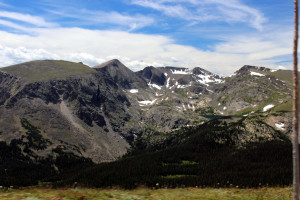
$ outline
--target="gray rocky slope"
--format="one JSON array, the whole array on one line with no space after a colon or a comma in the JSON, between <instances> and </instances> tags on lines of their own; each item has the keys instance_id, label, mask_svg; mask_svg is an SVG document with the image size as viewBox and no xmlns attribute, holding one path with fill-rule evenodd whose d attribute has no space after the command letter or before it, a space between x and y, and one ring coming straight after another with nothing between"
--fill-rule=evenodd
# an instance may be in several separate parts
<instances>
[{"instance_id":1,"label":"gray rocky slope","mask_svg":"<svg viewBox=\"0 0 300 200\"><path fill-rule=\"evenodd\" d=\"M34 126L39 128L42 137L50 141L45 149L33 151L39 157L45 157L53 153L53 149L60 147L65 151L80 156L91 159L95 162L113 161L125 154L130 147L130 143L139 137L157 132L168 132L186 126L191 126L201 124L209 120L212 116L233 115L241 118L258 114L268 124L278 130L286 133L290 132L291 120L290 116L292 91L289 71L273 71L269 69L252 66L244 66L230 77L224 78L198 67L191 70L187 68L165 67L154 68L150 66L138 72L132 71L117 60L109 61L101 65L91 68L80 63L61 61L46 60L28 62L0 69L0 140L8 143L14 139L19 139L27 133L21 123L22 119L26 119Z\"/></svg>"}]
</instances>

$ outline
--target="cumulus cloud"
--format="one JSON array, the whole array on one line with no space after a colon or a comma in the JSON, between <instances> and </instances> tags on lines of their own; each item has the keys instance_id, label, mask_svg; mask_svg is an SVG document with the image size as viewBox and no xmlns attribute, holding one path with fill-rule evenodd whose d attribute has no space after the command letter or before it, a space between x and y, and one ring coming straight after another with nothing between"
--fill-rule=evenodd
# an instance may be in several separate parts
<instances>
[{"instance_id":1,"label":"cumulus cloud","mask_svg":"<svg viewBox=\"0 0 300 200\"><path fill-rule=\"evenodd\" d=\"M276 68L276 69L281 70L287 70L287 67L281 65Z\"/></svg>"},{"instance_id":2,"label":"cumulus cloud","mask_svg":"<svg viewBox=\"0 0 300 200\"><path fill-rule=\"evenodd\" d=\"M269 34L268 32L249 38L227 37L227 41L217 45L210 51L205 51L189 46L175 44L171 38L165 36L130 33L122 31L109 31L91 30L79 28L49 28L45 29L34 29L35 35L27 35L8 33L0 30L1 46L0 51L1 67L25 61L39 59L61 59L79 62L83 62L91 66L94 66L110 59L117 58L134 71L140 70L145 67L150 65L155 66L180 66L192 68L197 66L205 68L213 72L221 74L229 74L246 64L257 65L276 68L277 56L290 54L291 45L287 42L278 42L277 38L285 36L285 32L280 32L274 33L274 39L264 40Z\"/></svg>"},{"instance_id":3,"label":"cumulus cloud","mask_svg":"<svg viewBox=\"0 0 300 200\"><path fill-rule=\"evenodd\" d=\"M2 66L1 67L29 61L36 60L52 59L57 60L66 60L76 62L82 62L87 65L92 66L99 65L97 64L102 63L106 61L106 59L99 58L87 53L82 52L76 53L71 53L57 54L53 52L50 52L44 49L40 48L38 49L22 47L12 48L0 45L0 57Z\"/></svg>"},{"instance_id":4,"label":"cumulus cloud","mask_svg":"<svg viewBox=\"0 0 300 200\"><path fill-rule=\"evenodd\" d=\"M29 49L25 47L21 46L16 48L13 48L5 46L0 45L0 51L1 67L19 63L33 60L44 59L57 59L60 57L59 56L44 49L38 48L40 49Z\"/></svg>"},{"instance_id":5,"label":"cumulus cloud","mask_svg":"<svg viewBox=\"0 0 300 200\"><path fill-rule=\"evenodd\" d=\"M67 60L75 62L82 62L87 65L91 66L95 66L106 61L108 61L107 60L84 52L79 52L81 53L72 53L66 54L62 56L61 57L62 60Z\"/></svg>"}]
</instances>

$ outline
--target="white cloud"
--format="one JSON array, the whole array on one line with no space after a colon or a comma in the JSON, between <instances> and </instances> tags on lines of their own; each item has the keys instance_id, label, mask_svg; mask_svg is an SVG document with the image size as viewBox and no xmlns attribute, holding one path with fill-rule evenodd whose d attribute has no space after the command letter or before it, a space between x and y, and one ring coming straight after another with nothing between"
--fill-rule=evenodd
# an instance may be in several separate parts
<instances>
[{"instance_id":1,"label":"white cloud","mask_svg":"<svg viewBox=\"0 0 300 200\"><path fill-rule=\"evenodd\" d=\"M260 30L262 30L262 24L267 21L263 14L258 10L251 7L245 5L240 2L240 0L225 0L227 1L221 0L206 0L204 1L208 4L214 4L223 6L218 8L226 15L224 16L229 16L229 20L237 21L242 20L240 21L250 22L252 26Z\"/></svg>"},{"instance_id":2,"label":"white cloud","mask_svg":"<svg viewBox=\"0 0 300 200\"><path fill-rule=\"evenodd\" d=\"M145 7L147 7L160 11L164 12L167 15L175 17L188 18L189 14L188 10L182 6L180 5L171 6L169 5L167 6L161 3L153 1L143 0L135 0L131 3Z\"/></svg>"},{"instance_id":3,"label":"white cloud","mask_svg":"<svg viewBox=\"0 0 300 200\"><path fill-rule=\"evenodd\" d=\"M262 13L256 9L250 7L243 4L238 0L203 0L199 1L195 0L132 0L131 3L137 5L154 9L160 11L166 15L173 17L181 18L187 20L198 21L198 22L215 20L229 22L240 22L249 24L253 27L259 30L263 30L263 23L266 22L266 19Z\"/></svg>"},{"instance_id":4,"label":"white cloud","mask_svg":"<svg viewBox=\"0 0 300 200\"><path fill-rule=\"evenodd\" d=\"M14 12L0 11L0 18L5 18L19 21L27 23L34 25L38 27L53 27L57 26L57 24L48 22L45 21L42 17L34 16L27 14L18 13Z\"/></svg>"},{"instance_id":5,"label":"white cloud","mask_svg":"<svg viewBox=\"0 0 300 200\"><path fill-rule=\"evenodd\" d=\"M132 15L124 14L113 11L108 12L95 10L87 10L82 8L72 7L66 7L60 4L57 5L51 4L50 8L42 8L47 12L53 15L52 17L56 18L58 17L66 19L66 18L73 19L65 21L70 26L74 26L76 27L84 25L93 26L101 26L101 25L114 27L120 29L124 29L128 31L136 30L153 24L156 21L152 18L141 14L136 14ZM30 15L31 14L23 13L11 12L0 10L0 25L6 26L14 29L23 31L27 32L34 31L30 28L53 28L61 26L56 23L46 21L43 17Z\"/></svg>"},{"instance_id":6,"label":"white cloud","mask_svg":"<svg viewBox=\"0 0 300 200\"><path fill-rule=\"evenodd\" d=\"M79 24L96 23L108 25L114 24L125 27L127 31L92 30L81 28L64 28L41 17L20 13L0 11L0 25L23 31L23 33L9 33L0 29L0 67L27 61L41 59L60 59L83 63L94 66L110 59L117 58L133 70L136 71L150 65L155 66L165 66L202 67L219 74L229 74L246 64L263 66L276 68L281 56L291 55L291 47L292 29L280 27L264 29L257 33L247 33L243 36L220 34L214 38L223 41L218 43L209 50L203 50L185 45L179 45L168 36L139 34L127 32L150 25L155 22L152 18L137 14L133 15L123 14L117 12L91 11L80 9L65 8L61 9L51 10L52 13L64 17L76 19L75 22ZM259 11L244 5L238 0L205 0L201 1L195 0L133 0L132 3L143 6L152 8L173 17L178 17L197 22L214 19L228 21L249 22L259 30L265 19Z\"/></svg>"},{"instance_id":7,"label":"white cloud","mask_svg":"<svg viewBox=\"0 0 300 200\"><path fill-rule=\"evenodd\" d=\"M129 15L124 14L113 11L109 12L101 11L95 11L83 9L69 8L59 8L55 9L47 9L47 11L58 16L76 19L76 24L73 25L77 26L81 24L84 25L93 25L97 24L98 25L103 24L118 25L122 27L127 27L130 31L142 28L150 25L154 23L154 19L153 18L142 15L141 14Z\"/></svg>"},{"instance_id":8,"label":"white cloud","mask_svg":"<svg viewBox=\"0 0 300 200\"><path fill-rule=\"evenodd\" d=\"M29 49L21 46L16 48L13 48L5 46L0 45L0 58L2 67L23 62L34 60L45 59L57 59L60 57L59 56L44 49Z\"/></svg>"},{"instance_id":9,"label":"white cloud","mask_svg":"<svg viewBox=\"0 0 300 200\"><path fill-rule=\"evenodd\" d=\"M0 1L0 6L3 7L11 7L11 6Z\"/></svg>"},{"instance_id":10,"label":"white cloud","mask_svg":"<svg viewBox=\"0 0 300 200\"><path fill-rule=\"evenodd\" d=\"M257 33L252 33L246 34L242 36L241 35L237 36L233 35L226 36L226 35L220 37L226 42L221 42L215 45L214 51L222 54L227 53L239 55L242 57L246 57L245 62L248 60L253 62L247 64L263 65L265 64L274 66L275 68L276 64L275 63L282 61L282 56L286 56L291 55L292 49L292 44L293 32L290 27L282 27L279 30L278 27L275 27L266 31L262 31ZM290 67L289 65L285 67Z\"/></svg>"},{"instance_id":11,"label":"white cloud","mask_svg":"<svg viewBox=\"0 0 300 200\"><path fill-rule=\"evenodd\" d=\"M130 30L131 31L137 29L144 28L142 27L148 26L154 23L154 19L141 15L135 15L131 16L127 15L123 15L117 12L94 12L91 16L86 19L86 20L101 23L107 23L120 25L125 26L129 26Z\"/></svg>"},{"instance_id":12,"label":"white cloud","mask_svg":"<svg viewBox=\"0 0 300 200\"><path fill-rule=\"evenodd\" d=\"M101 63L103 63L108 60L102 58L96 57L95 56L84 52L80 52L80 53L68 53L64 55L64 58L60 58L60 59L67 60L75 62L82 62L87 65L91 66L95 66Z\"/></svg>"},{"instance_id":13,"label":"white cloud","mask_svg":"<svg viewBox=\"0 0 300 200\"><path fill-rule=\"evenodd\" d=\"M281 65L279 66L275 69L282 70L286 70L288 69L284 66Z\"/></svg>"},{"instance_id":14,"label":"white cloud","mask_svg":"<svg viewBox=\"0 0 300 200\"><path fill-rule=\"evenodd\" d=\"M90 54L82 52L76 53L69 53L71 52L58 54L51 52L41 48L37 49L22 47L12 48L0 45L0 58L2 61L2 67L24 62L29 61L36 60L51 59L58 60L58 59L71 61L76 62L82 62L90 66L94 66L104 62L106 61L106 59L98 58Z\"/></svg>"},{"instance_id":15,"label":"white cloud","mask_svg":"<svg viewBox=\"0 0 300 200\"><path fill-rule=\"evenodd\" d=\"M25 27L9 21L0 19L0 25L1 25L12 28L17 30L26 31L28 32L31 31L30 29Z\"/></svg>"},{"instance_id":16,"label":"white cloud","mask_svg":"<svg viewBox=\"0 0 300 200\"><path fill-rule=\"evenodd\" d=\"M121 31L110 31L90 30L79 28L41 28L39 29L33 29L34 35L26 35L10 33L4 31L0 31L1 45L0 51L1 67L30 60L41 59L61 59L79 62L83 62L91 66L97 65L109 59L118 58L127 66L135 71L140 70L145 67L150 65L155 66L182 66L191 68L196 66L203 67L213 72L226 75L231 73L246 64L264 66L273 68L277 67L276 62L281 61L276 58L276 56L290 54L290 47L289 40L283 41L278 41L278 38L282 38L289 35L282 31L273 32L273 38L269 37L270 32L263 32L258 35L244 37L224 36L225 42L218 44L210 51L204 51L190 46L178 45L171 39L165 36L155 35L138 34Z\"/></svg>"},{"instance_id":17,"label":"white cloud","mask_svg":"<svg viewBox=\"0 0 300 200\"><path fill-rule=\"evenodd\" d=\"M154 9L162 12L166 15L173 17L181 18L187 20L206 21L216 19L218 18L216 16L205 13L201 13L197 14L194 13L190 10L182 5L178 4L172 5L166 5L162 3L164 2L145 0L133 0L132 3L136 5L137 5Z\"/></svg>"}]
</instances>

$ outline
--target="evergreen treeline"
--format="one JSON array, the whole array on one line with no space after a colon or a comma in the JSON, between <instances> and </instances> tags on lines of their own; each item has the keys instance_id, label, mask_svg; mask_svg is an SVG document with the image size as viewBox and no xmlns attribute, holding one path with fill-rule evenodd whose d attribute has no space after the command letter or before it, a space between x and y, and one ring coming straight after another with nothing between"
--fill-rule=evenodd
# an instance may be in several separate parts
<instances>
[{"instance_id":1,"label":"evergreen treeline","mask_svg":"<svg viewBox=\"0 0 300 200\"><path fill-rule=\"evenodd\" d=\"M63 181L63 184L71 184L76 181L83 186L92 187L103 187L118 186L130 189L142 184L153 188L158 182L160 187L202 186L221 187L237 186L242 187L258 187L261 185L278 185L282 186L291 184L292 178L292 146L290 140L280 132L275 131L276 135L272 138L265 138L261 137L258 141L245 143L241 145L237 138L241 135L245 134L241 121L228 124L221 120L213 120L208 123L195 128L185 128L177 131L177 134L183 136L167 140L166 142L174 141L173 145L166 148L160 143L156 148L154 144L149 146L150 150L146 148L146 153L141 153L137 148L131 154L116 162L100 164L86 169L80 174ZM143 148L148 145L144 140L144 145L139 145Z\"/></svg>"},{"instance_id":2,"label":"evergreen treeline","mask_svg":"<svg viewBox=\"0 0 300 200\"><path fill-rule=\"evenodd\" d=\"M54 181L63 180L65 176L74 176L80 169L94 165L89 159L82 158L70 153L62 151L63 145L58 146L52 150L54 156L43 157L36 154L36 151L45 149L53 143L47 139L43 138L39 128L33 125L26 119L22 117L21 124L26 131L25 135L22 135L19 139L15 139L8 143L0 140L0 186L8 187L13 186L25 186L34 185L44 181Z\"/></svg>"},{"instance_id":3,"label":"evergreen treeline","mask_svg":"<svg viewBox=\"0 0 300 200\"><path fill-rule=\"evenodd\" d=\"M148 137L139 138L133 145L133 150L123 158L115 162L95 165L89 160L64 152L59 146L52 151L57 157L49 157L45 158L37 157L34 151L45 148L52 143L43 138L38 128L30 124L26 119L22 119L22 125L26 130L26 135L9 143L0 142L0 186L23 186L36 184L40 181L51 182L58 186L70 186L77 182L80 186L93 187L107 187L118 186L129 189L142 185L150 187L180 187L184 186L215 187L257 187L261 185L290 185L292 178L292 146L290 141L283 133L274 130L272 138L259 136L255 141L241 142L248 135L243 120L229 123L221 119L215 119L197 127L183 128L171 133L153 133L157 138L162 134L164 139L159 142L150 142Z\"/></svg>"}]
</instances>

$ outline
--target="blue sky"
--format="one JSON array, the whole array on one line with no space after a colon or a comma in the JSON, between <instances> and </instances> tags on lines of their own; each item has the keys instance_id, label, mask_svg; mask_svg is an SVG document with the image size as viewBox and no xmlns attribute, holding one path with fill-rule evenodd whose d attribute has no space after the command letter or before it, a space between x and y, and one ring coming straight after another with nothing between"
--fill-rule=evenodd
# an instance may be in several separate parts
<instances>
[{"instance_id":1,"label":"blue sky","mask_svg":"<svg viewBox=\"0 0 300 200\"><path fill-rule=\"evenodd\" d=\"M192 68L196 66L202 67L216 73L227 75L247 64L277 68L291 68L292 62L291 58L293 31L293 1L271 0L120 0L38 0L0 0L0 51L1 67L31 60L44 59L63 59L77 62L81 61L89 65L93 66L117 57L135 72L149 65L158 66L172 65Z\"/></svg>"}]
</instances>

